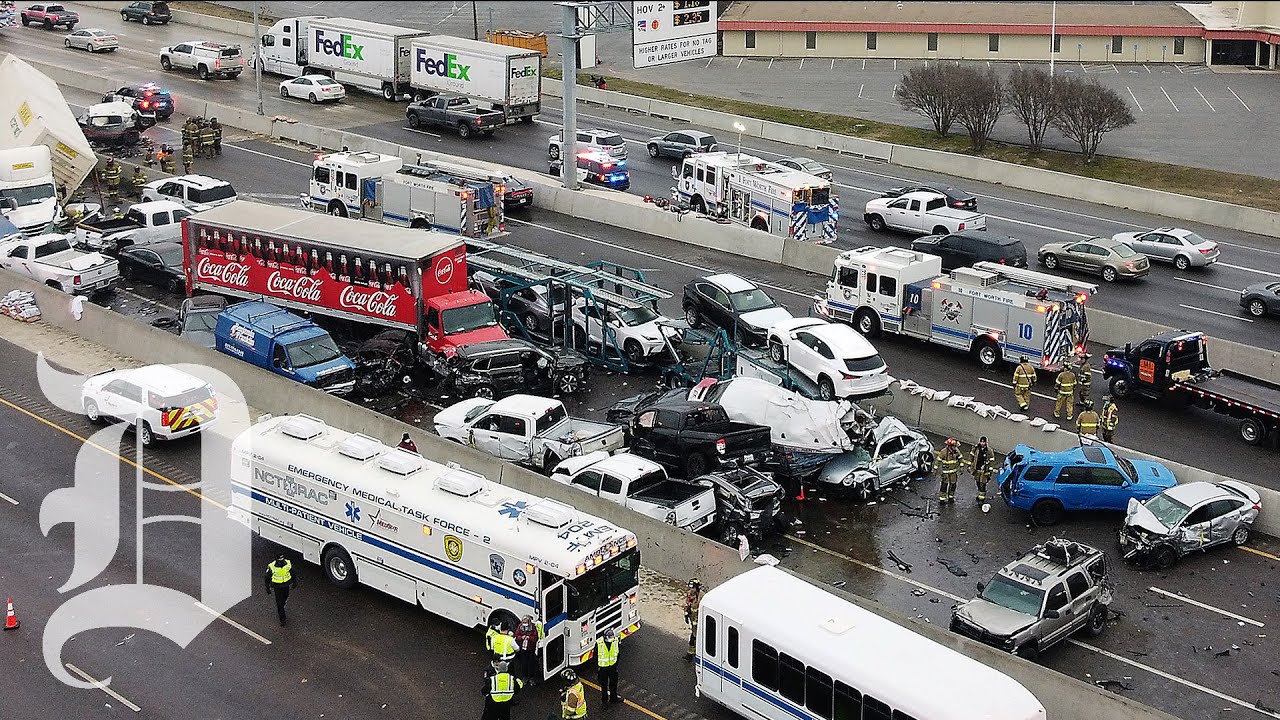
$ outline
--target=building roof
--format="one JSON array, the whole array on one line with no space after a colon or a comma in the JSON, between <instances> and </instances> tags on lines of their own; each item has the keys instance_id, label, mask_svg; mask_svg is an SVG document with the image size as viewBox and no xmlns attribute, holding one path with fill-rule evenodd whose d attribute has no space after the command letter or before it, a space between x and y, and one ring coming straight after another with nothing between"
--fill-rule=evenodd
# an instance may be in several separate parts
<instances>
[{"instance_id":1,"label":"building roof","mask_svg":"<svg viewBox=\"0 0 1280 720\"><path fill-rule=\"evenodd\" d=\"M733 3L719 19L719 29L724 30L855 32L1049 34L1052 6L1047 2L901 2L889 1L801 3L749 1ZM1202 35L1203 29L1200 19L1176 4L1091 4L1057 3L1057 33L1063 35L1124 34L1135 36L1153 36Z\"/></svg>"}]
</instances>

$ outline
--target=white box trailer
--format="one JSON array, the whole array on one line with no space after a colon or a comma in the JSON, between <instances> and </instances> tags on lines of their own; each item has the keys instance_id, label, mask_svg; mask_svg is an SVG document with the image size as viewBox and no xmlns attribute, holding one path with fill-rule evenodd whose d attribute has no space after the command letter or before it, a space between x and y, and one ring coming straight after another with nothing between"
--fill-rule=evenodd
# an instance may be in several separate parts
<instances>
[{"instance_id":1,"label":"white box trailer","mask_svg":"<svg viewBox=\"0 0 1280 720\"><path fill-rule=\"evenodd\" d=\"M302 16L278 20L261 38L261 60L264 72L293 77L311 73L324 74L345 85L381 93L386 100L394 100L410 91L411 43L413 39L428 35L426 31L347 18L330 18L319 16Z\"/></svg>"},{"instance_id":2,"label":"white box trailer","mask_svg":"<svg viewBox=\"0 0 1280 720\"><path fill-rule=\"evenodd\" d=\"M0 65L0 112L0 151L44 145L48 148L54 183L69 198L96 166L97 159L56 83L51 79L14 55L6 55Z\"/></svg>"},{"instance_id":3,"label":"white box trailer","mask_svg":"<svg viewBox=\"0 0 1280 720\"><path fill-rule=\"evenodd\" d=\"M417 98L422 98L441 93L465 95L473 99L490 103L494 109L503 111L509 121L531 122L540 111L541 83L541 55L539 51L450 36L430 36L415 39L412 43L411 85Z\"/></svg>"}]
</instances>

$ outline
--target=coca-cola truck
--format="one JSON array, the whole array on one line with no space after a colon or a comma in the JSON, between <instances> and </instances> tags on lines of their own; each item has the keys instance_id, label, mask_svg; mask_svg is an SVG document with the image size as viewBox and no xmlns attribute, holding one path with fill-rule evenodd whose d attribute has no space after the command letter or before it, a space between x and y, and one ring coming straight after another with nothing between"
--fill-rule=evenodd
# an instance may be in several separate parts
<instances>
[{"instance_id":1,"label":"coca-cola truck","mask_svg":"<svg viewBox=\"0 0 1280 720\"><path fill-rule=\"evenodd\" d=\"M459 346L508 337L498 323L488 296L468 289L465 240L461 236L367 223L290 208L237 201L187 217L183 222L184 265L188 295L207 292L247 299L259 299L294 310L416 332L427 359L452 356Z\"/></svg>"}]
</instances>

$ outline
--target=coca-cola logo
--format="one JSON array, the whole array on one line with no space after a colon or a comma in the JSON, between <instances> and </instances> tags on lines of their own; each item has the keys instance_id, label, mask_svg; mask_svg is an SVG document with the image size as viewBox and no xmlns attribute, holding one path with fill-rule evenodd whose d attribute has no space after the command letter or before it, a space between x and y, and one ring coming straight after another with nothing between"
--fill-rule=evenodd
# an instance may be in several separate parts
<instances>
[{"instance_id":1,"label":"coca-cola logo","mask_svg":"<svg viewBox=\"0 0 1280 720\"><path fill-rule=\"evenodd\" d=\"M454 270L454 264L453 259L449 256L445 255L440 258L435 267L435 277L438 284L443 285L447 285L452 277Z\"/></svg>"},{"instance_id":2,"label":"coca-cola logo","mask_svg":"<svg viewBox=\"0 0 1280 720\"><path fill-rule=\"evenodd\" d=\"M320 279L305 276L299 277L285 277L280 271L274 271L267 280L267 291L272 293L291 296L296 299L315 303L319 303L321 298L321 283Z\"/></svg>"},{"instance_id":3,"label":"coca-cola logo","mask_svg":"<svg viewBox=\"0 0 1280 720\"><path fill-rule=\"evenodd\" d=\"M225 286L244 288L249 285L248 266L234 262L223 264L218 263L207 257L202 256L197 263L197 277L214 281Z\"/></svg>"},{"instance_id":4,"label":"coca-cola logo","mask_svg":"<svg viewBox=\"0 0 1280 720\"><path fill-rule=\"evenodd\" d=\"M396 297L384 291L363 292L353 286L346 286L340 294L339 302L342 307L358 311L364 314L388 318L396 317Z\"/></svg>"}]
</instances>

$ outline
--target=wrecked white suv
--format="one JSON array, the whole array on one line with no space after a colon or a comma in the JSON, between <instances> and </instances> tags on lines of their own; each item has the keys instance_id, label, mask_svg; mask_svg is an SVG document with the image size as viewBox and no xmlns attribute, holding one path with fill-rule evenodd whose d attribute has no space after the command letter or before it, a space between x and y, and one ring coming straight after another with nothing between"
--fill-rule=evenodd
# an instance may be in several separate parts
<instances>
[{"instance_id":1,"label":"wrecked white suv","mask_svg":"<svg viewBox=\"0 0 1280 720\"><path fill-rule=\"evenodd\" d=\"M1091 638L1102 634L1109 616L1108 608L1112 600L1106 557L1102 551L1082 543L1056 538L1038 546L1003 568L987 583L978 583L979 596L953 608L950 630L957 633L1031 660L1037 659L1042 652L1082 628Z\"/></svg>"}]
</instances>

